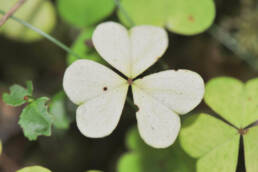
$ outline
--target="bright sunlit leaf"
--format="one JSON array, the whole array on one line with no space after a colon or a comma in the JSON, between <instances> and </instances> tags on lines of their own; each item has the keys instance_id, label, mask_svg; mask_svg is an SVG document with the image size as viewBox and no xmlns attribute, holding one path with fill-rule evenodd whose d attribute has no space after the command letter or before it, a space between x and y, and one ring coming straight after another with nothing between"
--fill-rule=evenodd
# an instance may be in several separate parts
<instances>
[{"instance_id":1,"label":"bright sunlit leaf","mask_svg":"<svg viewBox=\"0 0 258 172\"><path fill-rule=\"evenodd\" d=\"M156 62L165 52L168 46L168 37L166 32L163 28L152 26L138 26L134 27L128 32L126 28L118 23L109 22L98 25L93 34L92 41L98 53L111 65L130 79L126 80L105 66L89 60L78 60L68 67L64 75L63 83L64 89L71 101L79 106L76 112L76 119L79 130L87 137L96 138L104 137L110 134L116 127L119 121L127 94L128 88L131 84L133 94L134 102L139 109L136 114L137 118L139 131L144 141L148 144L156 148L165 148L174 143L180 129L180 121L179 114L184 114L190 111L199 104L203 97L204 91L204 84L202 79L197 73L186 70L170 70L150 75L146 77L135 80L133 80ZM180 100L175 102L174 100Z\"/></svg>"},{"instance_id":2,"label":"bright sunlit leaf","mask_svg":"<svg viewBox=\"0 0 258 172\"><path fill-rule=\"evenodd\" d=\"M210 171L215 172L215 171L228 172L235 172L236 168L238 156L239 140L240 136L237 130L225 123L207 114L198 114L190 117L185 120L183 124L182 129L180 133L180 142L184 150L191 156L199 159L197 163L197 171L200 172Z\"/></svg>"},{"instance_id":3,"label":"bright sunlit leaf","mask_svg":"<svg viewBox=\"0 0 258 172\"><path fill-rule=\"evenodd\" d=\"M244 138L244 146L245 158L245 162L246 172L254 172L258 171L258 136L258 127L256 126L257 127L250 128L247 133L243 138Z\"/></svg>"},{"instance_id":4,"label":"bright sunlit leaf","mask_svg":"<svg viewBox=\"0 0 258 172\"><path fill-rule=\"evenodd\" d=\"M15 16L23 20L24 20L34 26L47 33L51 32L55 26L56 22L56 16L54 7L51 1L49 0L27 0L23 5L14 15ZM9 38L16 40L29 42L38 40L42 38L42 36L35 32L29 29L17 22L12 20L8 20L0 29L0 32ZM0 3L0 9L5 11L6 12L18 1L16 0L1 0ZM1 13L0 17L2 17Z\"/></svg>"},{"instance_id":5,"label":"bright sunlit leaf","mask_svg":"<svg viewBox=\"0 0 258 172\"><path fill-rule=\"evenodd\" d=\"M69 23L74 25L78 27L81 27L90 26L102 20L111 14L115 6L113 0L58 0L57 5L60 14L63 19Z\"/></svg>"},{"instance_id":6,"label":"bright sunlit leaf","mask_svg":"<svg viewBox=\"0 0 258 172\"><path fill-rule=\"evenodd\" d=\"M213 117L207 114L199 114L192 116L184 121L180 136L180 142L184 150L191 156L198 158L197 164L196 164L198 172L204 172L208 171L215 172L219 171L222 172L235 172L237 167L239 147L240 143L240 136L244 136L244 142L245 166L247 172L253 172L258 170L257 161L258 157L257 136L257 126L254 125L258 118L257 104L258 78L250 80L245 84L240 81L233 78L225 77L220 77L211 80L206 84L205 102L220 116L227 120L227 121Z\"/></svg>"},{"instance_id":7,"label":"bright sunlit leaf","mask_svg":"<svg viewBox=\"0 0 258 172\"><path fill-rule=\"evenodd\" d=\"M194 172L194 166L195 160L186 155L181 148L178 143L177 143L171 147L164 149L154 149L145 144L141 139L136 127L133 127L128 133L126 139L128 140L126 141L130 152L125 154L119 159L118 164L118 172L132 172L130 171L139 172L147 172L145 171L152 172Z\"/></svg>"},{"instance_id":8,"label":"bright sunlit leaf","mask_svg":"<svg viewBox=\"0 0 258 172\"><path fill-rule=\"evenodd\" d=\"M30 140L36 140L38 136L44 135L46 136L50 136L51 134L51 126L53 122L53 117L48 111L46 103L49 99L45 97L40 97L42 98L37 99L25 107L22 112L18 123L22 128L25 136Z\"/></svg>"},{"instance_id":9,"label":"bright sunlit leaf","mask_svg":"<svg viewBox=\"0 0 258 172\"><path fill-rule=\"evenodd\" d=\"M67 115L68 115L66 111L65 102L65 96L64 92L60 91L62 92L58 92L51 100L49 107L49 113L52 114L53 118L53 124L55 128L60 129L64 129L62 130L68 129L70 124L70 120Z\"/></svg>"},{"instance_id":10,"label":"bright sunlit leaf","mask_svg":"<svg viewBox=\"0 0 258 172\"><path fill-rule=\"evenodd\" d=\"M4 93L3 96L3 101L7 104L13 106L19 106L26 103L27 101L25 100L27 96L28 97L32 96L33 88L32 82L30 81L28 81L26 85L27 85L27 88L25 88L19 85L16 85L16 84L10 87L10 93Z\"/></svg>"},{"instance_id":11,"label":"bright sunlit leaf","mask_svg":"<svg viewBox=\"0 0 258 172\"><path fill-rule=\"evenodd\" d=\"M254 79L249 81L245 84L238 80L233 78L225 77L221 77L210 80L206 86L206 93L204 99L207 104L216 112L221 116L231 123L239 128L243 128L246 127L258 119L258 108L257 104L258 100L258 79Z\"/></svg>"},{"instance_id":12,"label":"bright sunlit leaf","mask_svg":"<svg viewBox=\"0 0 258 172\"><path fill-rule=\"evenodd\" d=\"M52 172L46 168L39 166L29 166L31 167L26 167L21 169L15 172Z\"/></svg>"},{"instance_id":13,"label":"bright sunlit leaf","mask_svg":"<svg viewBox=\"0 0 258 172\"><path fill-rule=\"evenodd\" d=\"M104 61L98 54L95 50L91 40L93 31L95 29L91 28L88 28L83 31L82 31L71 47L73 51L74 52L84 59L89 59L103 64L105 63ZM69 53L67 61L68 65L72 64L75 61L79 59L79 58L70 54Z\"/></svg>"},{"instance_id":14,"label":"bright sunlit leaf","mask_svg":"<svg viewBox=\"0 0 258 172\"><path fill-rule=\"evenodd\" d=\"M206 30L212 24L215 17L215 6L213 0L121 0L121 3L124 9L128 14L131 19L136 25L147 24L155 25L159 26L163 26L167 28L171 31L180 34L187 35L191 35L200 33ZM122 22L129 25L128 20L123 11L119 9L118 15Z\"/></svg>"}]
</instances>

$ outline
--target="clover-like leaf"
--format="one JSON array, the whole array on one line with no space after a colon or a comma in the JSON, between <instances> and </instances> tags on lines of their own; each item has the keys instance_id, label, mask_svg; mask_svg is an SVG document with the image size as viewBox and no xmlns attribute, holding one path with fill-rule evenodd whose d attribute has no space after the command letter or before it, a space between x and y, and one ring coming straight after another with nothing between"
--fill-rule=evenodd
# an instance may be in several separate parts
<instances>
[{"instance_id":1,"label":"clover-like leaf","mask_svg":"<svg viewBox=\"0 0 258 172\"><path fill-rule=\"evenodd\" d=\"M180 141L181 145L186 152L190 155L195 158L200 158L197 162L197 172L213 171L228 172L235 172L236 168L238 156L239 140L240 136L236 129L221 121L207 114L196 114L198 115L193 115L185 120L182 127L180 134Z\"/></svg>"},{"instance_id":2,"label":"clover-like leaf","mask_svg":"<svg viewBox=\"0 0 258 172\"><path fill-rule=\"evenodd\" d=\"M214 78L206 84L205 102L226 121L223 121L207 114L203 114L203 113L192 116L184 121L180 136L180 142L184 150L193 157L198 158L197 165L197 172L213 171L228 172L236 172L239 148L239 139L242 135L244 139L245 166L247 172L253 172L257 171L258 148L257 143L257 128L255 124L258 118L257 100L258 86L258 79L253 79L244 84L240 81L233 78L226 77Z\"/></svg>"},{"instance_id":3,"label":"clover-like leaf","mask_svg":"<svg viewBox=\"0 0 258 172\"><path fill-rule=\"evenodd\" d=\"M91 41L92 35L94 29L92 28L88 28L81 32L81 33L75 41L72 46L72 50L82 58L84 59L88 59L93 60L100 63L104 64L105 63L104 61L98 54L95 50L93 45ZM69 54L67 60L68 65L72 64L75 61L79 59L78 57L71 54Z\"/></svg>"},{"instance_id":4,"label":"clover-like leaf","mask_svg":"<svg viewBox=\"0 0 258 172\"><path fill-rule=\"evenodd\" d=\"M53 118L51 114L49 114L46 104L46 103L49 99L46 97L42 97L37 99L25 107L20 115L19 124L22 128L25 136L30 140L36 140L38 136L42 135L49 136L51 135L51 126L53 122Z\"/></svg>"},{"instance_id":5,"label":"clover-like leaf","mask_svg":"<svg viewBox=\"0 0 258 172\"><path fill-rule=\"evenodd\" d=\"M23 20L24 20L34 26L47 33L51 32L55 26L56 20L56 16L54 7L50 0L35 0L31 1L26 1L23 5L14 15L15 16ZM35 32L16 22L11 20L9 20L0 28L0 33L2 33L9 38L16 40L28 42L38 40L44 37ZM0 9L5 11L6 12L18 1L16 0L1 0L0 3ZM0 17L2 16L0 13Z\"/></svg>"},{"instance_id":6,"label":"clover-like leaf","mask_svg":"<svg viewBox=\"0 0 258 172\"><path fill-rule=\"evenodd\" d=\"M95 24L111 14L115 6L114 1L112 0L58 0L58 4L57 4L59 12L62 18L69 23L78 27L82 27L89 26Z\"/></svg>"},{"instance_id":7,"label":"clover-like leaf","mask_svg":"<svg viewBox=\"0 0 258 172\"><path fill-rule=\"evenodd\" d=\"M220 77L211 80L207 83L206 87L206 91L204 99L207 104L218 114L232 124L239 128L244 128L254 122L258 119L258 108L257 104L258 100L258 78L248 81L245 85L240 81L236 79L228 77Z\"/></svg>"},{"instance_id":8,"label":"clover-like leaf","mask_svg":"<svg viewBox=\"0 0 258 172\"><path fill-rule=\"evenodd\" d=\"M157 150L145 144L140 137L136 127L135 127L128 131L126 142L128 147L130 151L129 153L125 153L120 159L118 163L118 172L147 172L145 171L152 172L194 172L194 160L185 154L180 147L178 143L177 143L171 147L164 149Z\"/></svg>"},{"instance_id":9,"label":"clover-like leaf","mask_svg":"<svg viewBox=\"0 0 258 172\"><path fill-rule=\"evenodd\" d=\"M21 169L15 172L52 172L48 169L40 166L28 166L30 167L26 167Z\"/></svg>"},{"instance_id":10,"label":"clover-like leaf","mask_svg":"<svg viewBox=\"0 0 258 172\"><path fill-rule=\"evenodd\" d=\"M10 94L6 93L3 94L3 101L7 104L13 106L19 106L26 103L26 96L32 96L33 88L32 82L30 81L28 81L27 84L27 89L19 85L16 85L16 84L10 87Z\"/></svg>"},{"instance_id":11,"label":"clover-like leaf","mask_svg":"<svg viewBox=\"0 0 258 172\"><path fill-rule=\"evenodd\" d=\"M206 30L212 24L215 17L215 6L213 0L152 0L121 0L121 3L128 15L136 25L149 24L167 27L171 31L180 34L187 35L191 35L200 33ZM128 21L122 9L118 11L118 15L120 19L123 23L129 25Z\"/></svg>"},{"instance_id":12,"label":"clover-like leaf","mask_svg":"<svg viewBox=\"0 0 258 172\"><path fill-rule=\"evenodd\" d=\"M68 129L70 124L70 120L67 115L65 107L65 95L63 91L57 93L51 100L49 107L49 111L53 116L53 124L55 128L60 129L64 129L62 130Z\"/></svg>"},{"instance_id":13,"label":"clover-like leaf","mask_svg":"<svg viewBox=\"0 0 258 172\"><path fill-rule=\"evenodd\" d=\"M249 172L257 172L258 170L258 135L258 127L256 126L257 127L250 128L246 135L243 136L244 140L244 144L245 160L246 171Z\"/></svg>"}]
</instances>

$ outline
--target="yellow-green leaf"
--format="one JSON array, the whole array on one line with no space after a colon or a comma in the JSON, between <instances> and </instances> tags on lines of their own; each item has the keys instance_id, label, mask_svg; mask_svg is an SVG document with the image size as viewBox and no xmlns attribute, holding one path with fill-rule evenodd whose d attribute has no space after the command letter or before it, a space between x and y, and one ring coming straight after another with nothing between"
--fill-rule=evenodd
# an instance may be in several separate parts
<instances>
[{"instance_id":1,"label":"yellow-green leaf","mask_svg":"<svg viewBox=\"0 0 258 172\"><path fill-rule=\"evenodd\" d=\"M121 0L121 4L130 17L136 25L148 24L162 26L167 27L170 31L186 35L191 35L200 33L206 30L213 23L215 16L215 6L213 0ZM120 19L123 23L129 25L128 20L123 11L119 9L118 14Z\"/></svg>"},{"instance_id":2,"label":"yellow-green leaf","mask_svg":"<svg viewBox=\"0 0 258 172\"><path fill-rule=\"evenodd\" d=\"M55 10L52 3L48 0L27 0L20 9L18 9L14 15L15 16L21 19L26 21L36 27L47 33L50 33L53 29L55 25L56 21L56 17ZM0 32L9 38L16 40L28 42L38 40L42 38L39 34L12 20L8 20L0 29ZM0 3L0 9L5 11L6 12L18 1L16 0L1 0ZM2 17L1 13L0 17Z\"/></svg>"},{"instance_id":3,"label":"yellow-green leaf","mask_svg":"<svg viewBox=\"0 0 258 172\"><path fill-rule=\"evenodd\" d=\"M239 128L244 128L257 120L258 120L258 108L257 104L258 100L258 79L249 80L245 86L241 81L236 79L228 77L220 77L210 80L206 85L206 91L204 99L207 105L209 105L217 114L221 116L232 124Z\"/></svg>"},{"instance_id":4,"label":"yellow-green leaf","mask_svg":"<svg viewBox=\"0 0 258 172\"><path fill-rule=\"evenodd\" d=\"M52 172L48 169L40 166L28 166L30 167L26 167L21 169L15 172Z\"/></svg>"},{"instance_id":5,"label":"yellow-green leaf","mask_svg":"<svg viewBox=\"0 0 258 172\"><path fill-rule=\"evenodd\" d=\"M245 158L245 162L246 172L257 172L258 170L258 126L254 127L253 127L248 130L246 135L243 136L244 140L244 146Z\"/></svg>"}]
</instances>

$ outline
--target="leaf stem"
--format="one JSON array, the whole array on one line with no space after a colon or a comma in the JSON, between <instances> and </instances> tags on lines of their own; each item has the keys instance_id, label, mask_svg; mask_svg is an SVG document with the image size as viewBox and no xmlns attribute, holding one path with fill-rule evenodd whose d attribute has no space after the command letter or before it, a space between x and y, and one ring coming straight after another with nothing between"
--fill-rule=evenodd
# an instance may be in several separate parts
<instances>
[{"instance_id":1,"label":"leaf stem","mask_svg":"<svg viewBox=\"0 0 258 172\"><path fill-rule=\"evenodd\" d=\"M34 31L40 35L47 39L51 42L55 44L59 47L63 49L65 51L74 56L78 58L82 58L80 56L73 51L67 46L55 38L39 29L30 24L25 21L14 16L10 16L10 18L21 24L30 29ZM7 13L2 10L0 10L0 14L6 15L5 14Z\"/></svg>"},{"instance_id":2,"label":"leaf stem","mask_svg":"<svg viewBox=\"0 0 258 172\"><path fill-rule=\"evenodd\" d=\"M0 23L0 28L4 23L5 25L5 23L9 18L10 17L24 4L26 0L18 0L14 6L1 18Z\"/></svg>"},{"instance_id":3,"label":"leaf stem","mask_svg":"<svg viewBox=\"0 0 258 172\"><path fill-rule=\"evenodd\" d=\"M114 0L115 3L118 8L118 10L119 8L121 12L124 16L132 28L132 26L135 26L135 23L134 22L130 17L127 12L122 5L121 6L120 0Z\"/></svg>"}]
</instances>

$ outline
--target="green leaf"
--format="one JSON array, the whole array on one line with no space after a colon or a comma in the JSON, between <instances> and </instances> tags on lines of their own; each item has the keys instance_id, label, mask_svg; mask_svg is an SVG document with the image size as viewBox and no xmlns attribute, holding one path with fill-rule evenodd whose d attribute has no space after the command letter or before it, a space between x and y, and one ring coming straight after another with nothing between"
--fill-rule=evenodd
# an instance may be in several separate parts
<instances>
[{"instance_id":1,"label":"green leaf","mask_svg":"<svg viewBox=\"0 0 258 172\"><path fill-rule=\"evenodd\" d=\"M0 156L2 153L2 143L0 139Z\"/></svg>"},{"instance_id":2,"label":"green leaf","mask_svg":"<svg viewBox=\"0 0 258 172\"><path fill-rule=\"evenodd\" d=\"M87 44L91 44L91 40L92 34L94 30L94 28L88 28L81 32L81 33L73 44L72 46L72 50L76 53L82 58L85 59L89 59L100 63L105 64L105 62L98 54L95 50L94 47L89 47L92 46ZM74 61L78 60L78 57L72 56L74 55L69 54L68 57L67 61L68 65L72 64Z\"/></svg>"},{"instance_id":3,"label":"green leaf","mask_svg":"<svg viewBox=\"0 0 258 172\"><path fill-rule=\"evenodd\" d=\"M56 16L54 7L52 3L48 0L35 0L31 1L28 1L23 4L23 6L13 15L21 19L26 21L36 27L47 33L51 32L55 26L56 20ZM38 40L42 38L39 34L12 20L8 20L0 29L0 33L2 33L9 38L16 40L28 42ZM17 0L1 0L0 3L0 9L5 11L6 12L12 7L13 7ZM0 17L2 17L1 13Z\"/></svg>"},{"instance_id":4,"label":"green leaf","mask_svg":"<svg viewBox=\"0 0 258 172\"><path fill-rule=\"evenodd\" d=\"M206 91L204 99L207 105L208 105L217 113L232 124L239 128L244 128L258 119L258 109L257 105L258 97L258 79L251 80L245 85L240 81L236 79L228 77L221 77L210 80L206 85Z\"/></svg>"},{"instance_id":5,"label":"green leaf","mask_svg":"<svg viewBox=\"0 0 258 172\"><path fill-rule=\"evenodd\" d=\"M187 153L193 157L198 158L197 167L197 172L203 172L207 171L216 172L218 171L223 172L235 172L237 164L238 155L239 141L240 136L237 130L222 121L211 116L207 114L201 114L193 115L186 119L183 123L179 138L182 147Z\"/></svg>"},{"instance_id":6,"label":"green leaf","mask_svg":"<svg viewBox=\"0 0 258 172\"><path fill-rule=\"evenodd\" d=\"M113 0L58 0L58 5L57 3L58 10L62 18L69 23L78 27L81 27L90 26L99 22L111 14L115 6Z\"/></svg>"},{"instance_id":7,"label":"green leaf","mask_svg":"<svg viewBox=\"0 0 258 172\"><path fill-rule=\"evenodd\" d=\"M31 167L26 167L17 171L18 172L51 172L51 171L43 167L39 166L29 166Z\"/></svg>"},{"instance_id":8,"label":"green leaf","mask_svg":"<svg viewBox=\"0 0 258 172\"><path fill-rule=\"evenodd\" d=\"M18 121L19 124L22 128L25 136L30 140L36 140L38 136L42 135L49 136L51 135L51 125L53 122L52 115L48 113L46 103L49 99L45 97L41 97L31 103L24 108L20 116L19 123Z\"/></svg>"},{"instance_id":9,"label":"green leaf","mask_svg":"<svg viewBox=\"0 0 258 172\"><path fill-rule=\"evenodd\" d=\"M60 129L64 130L68 129L70 124L70 120L67 115L65 107L65 95L63 91L57 93L51 100L49 108L49 111L52 115L54 120L53 123L54 127L58 128L56 129Z\"/></svg>"},{"instance_id":10,"label":"green leaf","mask_svg":"<svg viewBox=\"0 0 258 172\"><path fill-rule=\"evenodd\" d=\"M186 35L192 35L200 33L206 30L213 23L215 16L215 6L213 0L158 0L121 0L121 4L124 8L128 15L133 21L137 25L147 24L167 27L170 31L181 34ZM129 25L128 20L125 16L122 10L118 10L118 15L120 19L124 24Z\"/></svg>"},{"instance_id":11,"label":"green leaf","mask_svg":"<svg viewBox=\"0 0 258 172\"><path fill-rule=\"evenodd\" d=\"M30 81L28 81L27 84L27 89L19 85L14 85L10 87L10 94L6 93L3 94L3 101L7 104L13 106L19 106L26 103L25 97L28 96L32 96L33 88L32 82Z\"/></svg>"},{"instance_id":12,"label":"green leaf","mask_svg":"<svg viewBox=\"0 0 258 172\"><path fill-rule=\"evenodd\" d=\"M247 134L243 136L244 140L244 146L245 158L245 162L246 172L257 172L258 170L258 135L258 126L254 127L253 127L248 130Z\"/></svg>"},{"instance_id":13,"label":"green leaf","mask_svg":"<svg viewBox=\"0 0 258 172\"><path fill-rule=\"evenodd\" d=\"M118 172L147 172L145 171L152 172L194 172L194 165L195 161L184 153L180 147L178 143L174 144L173 146L166 149L155 149L145 144L140 137L136 127L134 127L128 132L126 141L128 147L132 151L129 153L125 153L120 159L118 163Z\"/></svg>"}]
</instances>

